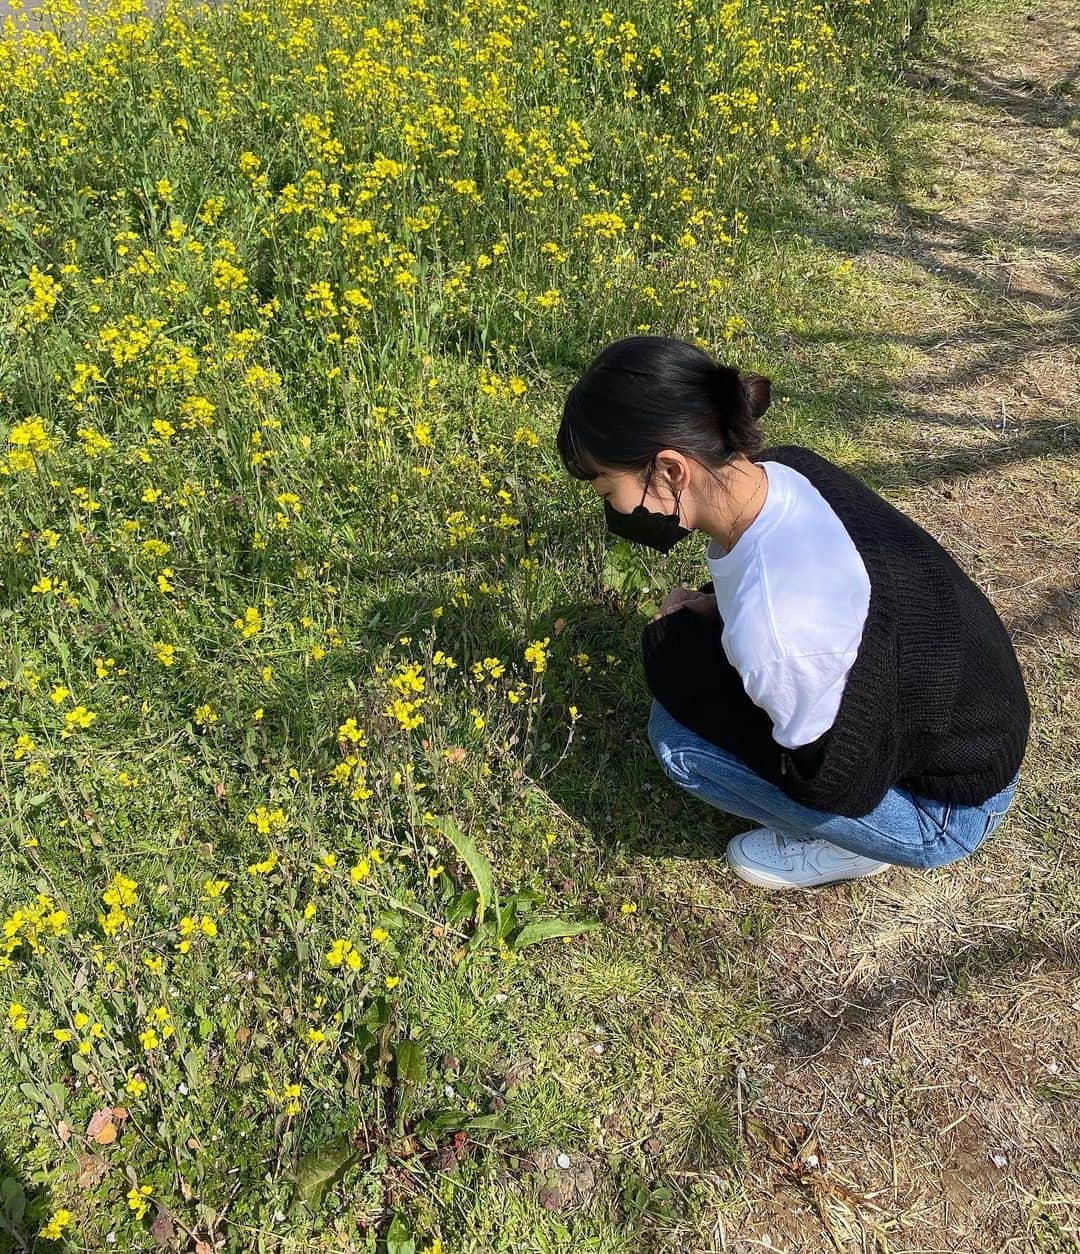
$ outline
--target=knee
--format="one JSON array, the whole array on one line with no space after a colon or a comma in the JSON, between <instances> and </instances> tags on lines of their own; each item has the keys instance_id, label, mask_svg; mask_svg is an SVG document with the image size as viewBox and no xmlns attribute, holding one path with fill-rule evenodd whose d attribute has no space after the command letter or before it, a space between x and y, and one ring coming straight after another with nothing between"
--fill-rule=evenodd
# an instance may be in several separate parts
<instances>
[{"instance_id":1,"label":"knee","mask_svg":"<svg viewBox=\"0 0 1080 1254\"><path fill-rule=\"evenodd\" d=\"M673 720L661 704L654 699L650 712L647 729L648 740L659 763L667 776L678 781L682 779L673 763L674 746L671 731Z\"/></svg>"},{"instance_id":2,"label":"knee","mask_svg":"<svg viewBox=\"0 0 1080 1254\"><path fill-rule=\"evenodd\" d=\"M664 743L663 736L663 724L666 713L660 703L654 697L651 708L647 726L647 734L650 745L657 757L661 757L661 747Z\"/></svg>"}]
</instances>

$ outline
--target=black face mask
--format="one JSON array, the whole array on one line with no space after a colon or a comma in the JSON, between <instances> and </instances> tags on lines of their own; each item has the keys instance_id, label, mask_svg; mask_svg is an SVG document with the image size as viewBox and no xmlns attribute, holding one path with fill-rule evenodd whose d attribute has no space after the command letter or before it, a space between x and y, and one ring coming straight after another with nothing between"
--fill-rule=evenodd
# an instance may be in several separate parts
<instances>
[{"instance_id":1,"label":"black face mask","mask_svg":"<svg viewBox=\"0 0 1080 1254\"><path fill-rule=\"evenodd\" d=\"M607 529L609 533L666 553L677 543L691 534L692 530L679 524L679 501L681 490L676 495L675 508L672 514L648 510L644 505L655 460L649 470L641 503L629 515L614 509L608 500L603 501Z\"/></svg>"}]
</instances>

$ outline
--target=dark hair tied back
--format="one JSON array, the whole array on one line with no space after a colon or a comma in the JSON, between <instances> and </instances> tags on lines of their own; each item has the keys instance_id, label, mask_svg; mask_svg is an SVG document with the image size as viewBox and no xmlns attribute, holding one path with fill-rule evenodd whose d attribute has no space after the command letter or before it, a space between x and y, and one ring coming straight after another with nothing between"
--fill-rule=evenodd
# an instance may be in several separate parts
<instances>
[{"instance_id":1,"label":"dark hair tied back","mask_svg":"<svg viewBox=\"0 0 1080 1254\"><path fill-rule=\"evenodd\" d=\"M770 380L760 374L741 374L736 368L718 363L707 353L691 343L668 337L634 336L615 341L602 350L568 394L556 442L567 472L579 479L595 479L603 468L643 470L661 449L672 448L714 470L741 453L749 457L760 450L763 442L758 419L767 411L771 398Z\"/></svg>"}]
</instances>

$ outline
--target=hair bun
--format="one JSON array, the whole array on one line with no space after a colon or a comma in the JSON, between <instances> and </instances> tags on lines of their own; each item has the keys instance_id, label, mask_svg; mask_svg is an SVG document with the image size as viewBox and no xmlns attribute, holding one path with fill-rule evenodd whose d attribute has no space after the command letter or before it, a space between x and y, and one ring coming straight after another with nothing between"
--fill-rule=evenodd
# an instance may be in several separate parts
<instances>
[{"instance_id":1,"label":"hair bun","mask_svg":"<svg viewBox=\"0 0 1080 1254\"><path fill-rule=\"evenodd\" d=\"M771 387L770 380L765 376L759 374L749 373L738 376L749 405L751 413L754 418L760 418L767 410L771 402Z\"/></svg>"}]
</instances>

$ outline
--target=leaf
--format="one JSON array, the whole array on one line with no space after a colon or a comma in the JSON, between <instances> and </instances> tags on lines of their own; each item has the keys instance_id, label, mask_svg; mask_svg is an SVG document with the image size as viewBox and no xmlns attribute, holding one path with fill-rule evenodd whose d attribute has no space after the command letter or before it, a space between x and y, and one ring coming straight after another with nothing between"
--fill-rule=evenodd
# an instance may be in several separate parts
<instances>
[{"instance_id":1,"label":"leaf","mask_svg":"<svg viewBox=\"0 0 1080 1254\"><path fill-rule=\"evenodd\" d=\"M479 852L471 835L462 832L453 819L444 815L441 820L442 831L466 865L475 882L478 894L477 911L477 922L482 924L488 904L494 899L494 883L491 863Z\"/></svg>"},{"instance_id":2,"label":"leaf","mask_svg":"<svg viewBox=\"0 0 1080 1254\"><path fill-rule=\"evenodd\" d=\"M299 1197L313 1210L318 1209L327 1190L343 1177L345 1173L357 1160L360 1154L346 1138L340 1138L304 1155L297 1165L296 1178Z\"/></svg>"},{"instance_id":3,"label":"leaf","mask_svg":"<svg viewBox=\"0 0 1080 1254\"><path fill-rule=\"evenodd\" d=\"M399 1084L414 1088L423 1084L426 1077L426 1066L423 1052L416 1042L408 1039L398 1042L394 1049L396 1077Z\"/></svg>"},{"instance_id":4,"label":"leaf","mask_svg":"<svg viewBox=\"0 0 1080 1254\"><path fill-rule=\"evenodd\" d=\"M423 1084L426 1077L426 1064L423 1052L416 1042L406 1039L396 1043L394 1050L395 1074L398 1086L395 1127L399 1136L404 1132L405 1121L413 1105L417 1089Z\"/></svg>"},{"instance_id":5,"label":"leaf","mask_svg":"<svg viewBox=\"0 0 1080 1254\"><path fill-rule=\"evenodd\" d=\"M450 1132L465 1131L510 1131L510 1124L504 1116L497 1114L471 1115L464 1111L452 1109L444 1109L435 1112L419 1121L414 1130L415 1135L422 1137L441 1137Z\"/></svg>"},{"instance_id":6,"label":"leaf","mask_svg":"<svg viewBox=\"0 0 1080 1254\"><path fill-rule=\"evenodd\" d=\"M105 1107L94 1113L89 1122L86 1133L87 1137L95 1143L104 1146L116 1142L117 1130L112 1107Z\"/></svg>"},{"instance_id":7,"label":"leaf","mask_svg":"<svg viewBox=\"0 0 1080 1254\"><path fill-rule=\"evenodd\" d=\"M387 1232L386 1241L386 1254L415 1254L415 1242L408 1224L400 1215L395 1215Z\"/></svg>"},{"instance_id":8,"label":"leaf","mask_svg":"<svg viewBox=\"0 0 1080 1254\"><path fill-rule=\"evenodd\" d=\"M446 919L454 927L470 915L476 908L479 896L475 890L471 889L461 893L451 901L446 911Z\"/></svg>"},{"instance_id":9,"label":"leaf","mask_svg":"<svg viewBox=\"0 0 1080 1254\"><path fill-rule=\"evenodd\" d=\"M573 922L556 919L544 919L532 921L524 925L510 946L516 951L528 945L555 938L576 936L594 930L601 925L598 921Z\"/></svg>"},{"instance_id":10,"label":"leaf","mask_svg":"<svg viewBox=\"0 0 1080 1254\"><path fill-rule=\"evenodd\" d=\"M18 1226L22 1220L26 1205L26 1198L24 1190L19 1180L11 1176L6 1176L0 1183L0 1205L6 1218L14 1225Z\"/></svg>"},{"instance_id":11,"label":"leaf","mask_svg":"<svg viewBox=\"0 0 1080 1254\"><path fill-rule=\"evenodd\" d=\"M102 1156L95 1154L83 1154L78 1157L79 1174L77 1178L77 1185L84 1190L91 1190L101 1181L107 1170L106 1162Z\"/></svg>"},{"instance_id":12,"label":"leaf","mask_svg":"<svg viewBox=\"0 0 1080 1254\"><path fill-rule=\"evenodd\" d=\"M157 1246L168 1247L174 1245L176 1234L172 1218L168 1211L159 1206L150 1230L152 1240Z\"/></svg>"}]
</instances>

